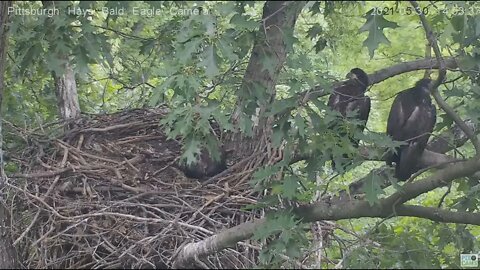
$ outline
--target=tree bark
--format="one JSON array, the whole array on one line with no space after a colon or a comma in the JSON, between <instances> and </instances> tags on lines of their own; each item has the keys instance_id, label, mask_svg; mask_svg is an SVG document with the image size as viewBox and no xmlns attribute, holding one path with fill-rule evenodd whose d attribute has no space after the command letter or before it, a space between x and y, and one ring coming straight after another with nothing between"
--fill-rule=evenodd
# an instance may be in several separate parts
<instances>
[{"instance_id":1,"label":"tree bark","mask_svg":"<svg viewBox=\"0 0 480 270\"><path fill-rule=\"evenodd\" d=\"M480 225L480 214L468 212L453 212L437 208L408 205L402 204L422 194L447 184L458 178L468 176L478 171L480 167L480 161L472 159L443 169L433 175L418 181L405 184L402 190L398 191L386 198L379 200L378 204L371 205L365 200L351 199L336 197L331 200L325 200L293 208L293 212L304 222L311 222L321 220L337 220L366 217L388 218L396 216L411 216L429 219L434 221L465 224ZM187 266L189 261L195 258L212 254L243 240L250 238L256 230L265 223L267 219L264 218L244 223L197 242L188 244L179 250L179 254L174 260L174 267L182 267Z\"/></svg>"},{"instance_id":2,"label":"tree bark","mask_svg":"<svg viewBox=\"0 0 480 270\"><path fill-rule=\"evenodd\" d=\"M78 96L76 85L75 74L70 63L69 55L58 55L59 59L63 60L65 62L64 66L64 70L63 74L56 74L53 71L53 76L55 83L55 91L57 100L57 104L60 118L64 120L73 119L79 117L81 113ZM55 1L42 1L43 6L46 8L50 6L55 6ZM46 23L47 27L52 24L52 18L48 18Z\"/></svg>"},{"instance_id":3,"label":"tree bark","mask_svg":"<svg viewBox=\"0 0 480 270\"><path fill-rule=\"evenodd\" d=\"M1 124L3 117L0 117L0 171L1 175L0 180L0 269L14 269L19 267L18 257L11 238L10 229L10 213L3 200L3 189L6 179L6 175L4 171L3 156L3 146L1 143L3 140L3 132L1 128ZM7 30L8 16L8 8L12 6L12 1L2 1L0 4L0 112L2 107L4 88L5 83L4 81L4 77L6 62L7 36L8 28Z\"/></svg>"},{"instance_id":4,"label":"tree bark","mask_svg":"<svg viewBox=\"0 0 480 270\"><path fill-rule=\"evenodd\" d=\"M76 118L80 116L81 112L79 104L78 95L76 86L76 82L74 72L68 61L65 65L65 74L61 75L54 74L55 85L55 89L57 100L57 104L61 119L66 120Z\"/></svg>"},{"instance_id":5,"label":"tree bark","mask_svg":"<svg viewBox=\"0 0 480 270\"><path fill-rule=\"evenodd\" d=\"M302 1L266 1L263 11L262 23L258 32L242 84L238 92L239 99L236 111L232 117L235 123L242 112L252 116L258 107L261 111L256 115L261 115L262 111L265 111L267 105L271 103L275 97L275 88L280 71L286 61L287 49L287 39L289 34L292 33L297 18L301 10L306 3Z\"/></svg>"},{"instance_id":6,"label":"tree bark","mask_svg":"<svg viewBox=\"0 0 480 270\"><path fill-rule=\"evenodd\" d=\"M436 59L421 59L407 62L402 62L389 67L378 70L371 74L368 74L369 81L369 85L376 84L393 77L404 73L421 70L438 69L439 65ZM323 86L318 85L313 88L299 94L299 100L303 103L313 99L328 95L330 92L323 88ZM457 59L454 57L445 58L446 68L452 70L457 69L458 67ZM333 85L333 87L337 87L345 82L344 80Z\"/></svg>"},{"instance_id":7,"label":"tree bark","mask_svg":"<svg viewBox=\"0 0 480 270\"><path fill-rule=\"evenodd\" d=\"M237 149L235 159L241 159L249 156L256 151L260 150L269 153L266 160L271 158L272 149L265 138L270 137L272 125L273 116L265 117L265 113L270 104L274 101L276 93L275 89L281 70L285 63L288 51L288 41L292 34L297 18L306 2L302 1L267 1L264 6L261 24L257 32L252 51L242 83L241 87L237 91L238 98L235 110L231 118L231 122L235 124L239 123L241 119L249 118L253 122L252 128L241 133L231 133L225 141L228 149ZM251 137L247 137L242 134L251 134Z\"/></svg>"}]
</instances>

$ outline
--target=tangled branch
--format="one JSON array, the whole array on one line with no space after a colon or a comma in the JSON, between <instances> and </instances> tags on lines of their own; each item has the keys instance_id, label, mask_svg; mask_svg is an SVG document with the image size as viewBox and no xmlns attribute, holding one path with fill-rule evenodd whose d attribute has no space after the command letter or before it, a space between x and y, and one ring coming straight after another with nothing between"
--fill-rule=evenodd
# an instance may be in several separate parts
<instances>
[{"instance_id":1,"label":"tangled branch","mask_svg":"<svg viewBox=\"0 0 480 270\"><path fill-rule=\"evenodd\" d=\"M109 115L94 116L91 120L80 119L78 127L60 138L46 139L52 136L48 134L40 135L18 134L26 131L10 126L8 130L12 136L25 138L27 146L16 153L11 153L11 158L20 168L21 173L11 174L6 184L7 204L16 206L9 227L26 268L33 268L165 268L173 266L172 258L184 243L202 240L224 229L262 216L258 211L243 210L245 206L256 202L258 194L252 192L247 181L239 181L251 173L234 170L206 186L193 179L189 179L177 168L174 161L180 156L181 146L176 140L168 140L158 122L166 113L165 109L149 110L140 109ZM248 246L243 245L195 260L194 267L206 266L210 268L249 268L256 264L259 247L253 244ZM253 172L257 163L249 163ZM257 161L255 157L248 161Z\"/></svg>"}]
</instances>

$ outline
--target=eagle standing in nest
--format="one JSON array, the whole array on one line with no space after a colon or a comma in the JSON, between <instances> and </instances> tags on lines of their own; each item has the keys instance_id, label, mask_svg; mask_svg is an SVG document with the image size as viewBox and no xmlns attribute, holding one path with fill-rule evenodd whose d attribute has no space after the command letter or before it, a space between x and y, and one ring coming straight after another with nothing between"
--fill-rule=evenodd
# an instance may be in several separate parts
<instances>
[{"instance_id":1,"label":"eagle standing in nest","mask_svg":"<svg viewBox=\"0 0 480 270\"><path fill-rule=\"evenodd\" d=\"M369 97L365 95L369 82L368 76L361 68L354 68L348 73L346 77L349 81L335 89L329 98L328 105L331 109L339 112L344 118L356 111L356 119L361 120L363 123L357 127L363 132L367 122L371 106L371 101ZM351 141L355 148L358 148L359 141L351 136L349 136ZM332 166L334 170L336 168L335 163L332 158ZM343 158L348 160L348 155L344 154ZM345 136L346 134L341 133L340 136Z\"/></svg>"},{"instance_id":2,"label":"eagle standing in nest","mask_svg":"<svg viewBox=\"0 0 480 270\"><path fill-rule=\"evenodd\" d=\"M387 157L386 163L391 166L394 161L396 164L395 177L402 181L406 180L414 173L418 170L417 165L435 125L436 121L436 108L431 102L429 87L432 81L429 79L421 79L415 85L415 87L400 92L396 97L392 105L387 124L387 134L391 136L393 140L406 142L407 144L396 148L396 153Z\"/></svg>"}]
</instances>

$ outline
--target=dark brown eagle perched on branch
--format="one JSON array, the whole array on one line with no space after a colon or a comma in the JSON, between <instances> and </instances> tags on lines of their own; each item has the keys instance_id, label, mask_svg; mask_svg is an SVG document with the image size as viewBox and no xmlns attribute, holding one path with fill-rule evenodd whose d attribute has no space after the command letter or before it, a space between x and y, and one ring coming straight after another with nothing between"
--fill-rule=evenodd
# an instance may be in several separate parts
<instances>
[{"instance_id":1,"label":"dark brown eagle perched on branch","mask_svg":"<svg viewBox=\"0 0 480 270\"><path fill-rule=\"evenodd\" d=\"M432 81L429 79L421 79L415 85L415 87L400 92L396 97L392 105L387 124L387 134L391 136L394 141L403 141L408 143L397 148L395 153L387 158L386 163L391 166L394 161L396 164L395 177L402 181L407 179L418 170L417 165L420 158L427 144L428 140L436 122L436 108L431 102L429 90L429 86Z\"/></svg>"},{"instance_id":2,"label":"dark brown eagle perched on branch","mask_svg":"<svg viewBox=\"0 0 480 270\"><path fill-rule=\"evenodd\" d=\"M349 81L335 89L329 98L328 105L331 109L339 112L344 118L356 111L357 112L356 119L361 120L363 123L359 127L360 131L364 131L369 114L371 105L371 101L369 97L365 95L369 82L368 76L361 68L354 68L346 76ZM350 140L355 147L358 149L359 141L350 136ZM332 158L332 166L335 170L335 163ZM348 160L348 155L344 154L343 158ZM340 136L344 136L347 134L340 134Z\"/></svg>"}]
</instances>

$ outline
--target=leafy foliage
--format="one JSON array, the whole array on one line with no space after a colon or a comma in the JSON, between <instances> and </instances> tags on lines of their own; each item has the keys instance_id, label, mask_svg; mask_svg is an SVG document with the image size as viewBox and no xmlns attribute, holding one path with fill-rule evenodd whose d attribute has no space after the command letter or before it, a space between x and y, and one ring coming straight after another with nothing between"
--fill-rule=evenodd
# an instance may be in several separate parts
<instances>
[{"instance_id":1,"label":"leafy foliage","mask_svg":"<svg viewBox=\"0 0 480 270\"><path fill-rule=\"evenodd\" d=\"M374 52L378 47L381 43L390 44L390 42L384 34L383 32L385 28L390 28L395 29L399 25L394 22L389 21L381 15L376 14L374 9L372 9L363 17L367 20L363 26L358 30L361 32L368 31L369 35L362 45L366 46L369 50L370 58L373 58Z\"/></svg>"},{"instance_id":2,"label":"leafy foliage","mask_svg":"<svg viewBox=\"0 0 480 270\"><path fill-rule=\"evenodd\" d=\"M254 42L262 25L262 3L243 1L205 2L67 1L54 3L60 10L81 8L87 15L61 12L58 16L11 16L10 35L4 113L6 120L23 127L40 127L56 118L55 93L51 73L62 74L66 63L74 64L82 112L103 113L125 108L152 107L165 104L173 109L162 122L169 137L183 141L183 157L189 164L195 161L204 146L216 157L217 140L211 132L211 121L215 120L223 131L237 130L247 136L251 136L254 123L251 117L259 103L270 101L263 87L254 84L245 91L240 91ZM344 133L362 141L361 145L374 148L369 158L378 157L400 145L385 135L386 119L395 94L412 86L422 75L420 71L396 76L371 87L367 93L372 99L372 109L366 131L362 133L354 129L359 124L350 117L344 119L326 106L326 95L305 104L299 102L299 93L321 89L330 94L334 82L341 80L352 67L360 67L370 73L400 63L425 57L425 35L416 14L402 14L410 4L406 2L382 2L383 7L393 12L378 15L378 2L326 2L309 2L300 15L293 30L285 29L289 52L277 82L275 98L266 109L265 116L274 117L272 140L274 146L285 145L285 156L281 162L257 170L251 182L258 191L268 190L269 194L251 208L276 209L280 206L312 202L318 193L336 194L357 179L369 174L365 189L365 199L374 206L381 196L390 194L392 190L382 190L375 170L381 166L382 162L363 160ZM333 260L345 260L344 267L395 268L458 267L458 253L478 251L479 228L439 224L412 218L397 218L378 225L369 218L338 223L343 227L350 227L355 236L335 229L336 241L325 247L326 253L332 254L332 261L323 261L322 267L334 267ZM480 15L476 2L437 1L433 4L419 2L438 36L443 53L458 56L459 71L448 71L447 82L440 89L441 93L462 118L480 125L480 38ZM300 258L312 242L304 227L287 210L271 214L265 227L256 232L255 240L270 240L260 258L265 266L280 266L284 260L277 255L284 254L291 258ZM478 181L460 178L443 201L443 208L471 211L478 211L480 203ZM168 10L160 16L146 16L131 14L120 16L101 12L102 8L123 8L130 10L134 7ZM437 190L424 195L415 203L436 206L446 191ZM261 71L275 72L276 55L264 54L260 56ZM329 163L331 158L338 162L345 154L355 163L339 172L333 172ZM439 110L435 135L451 128L453 121ZM247 100L237 124L231 123L230 118L240 97ZM473 156L473 147L468 143L454 151L466 157ZM174 10L199 8L206 11L194 16L185 16ZM15 7L42 8L41 2L14 2ZM17 138L8 138L7 149L25 143ZM301 162L290 165L294 153L307 157ZM7 165L9 171L18 170Z\"/></svg>"}]
</instances>

